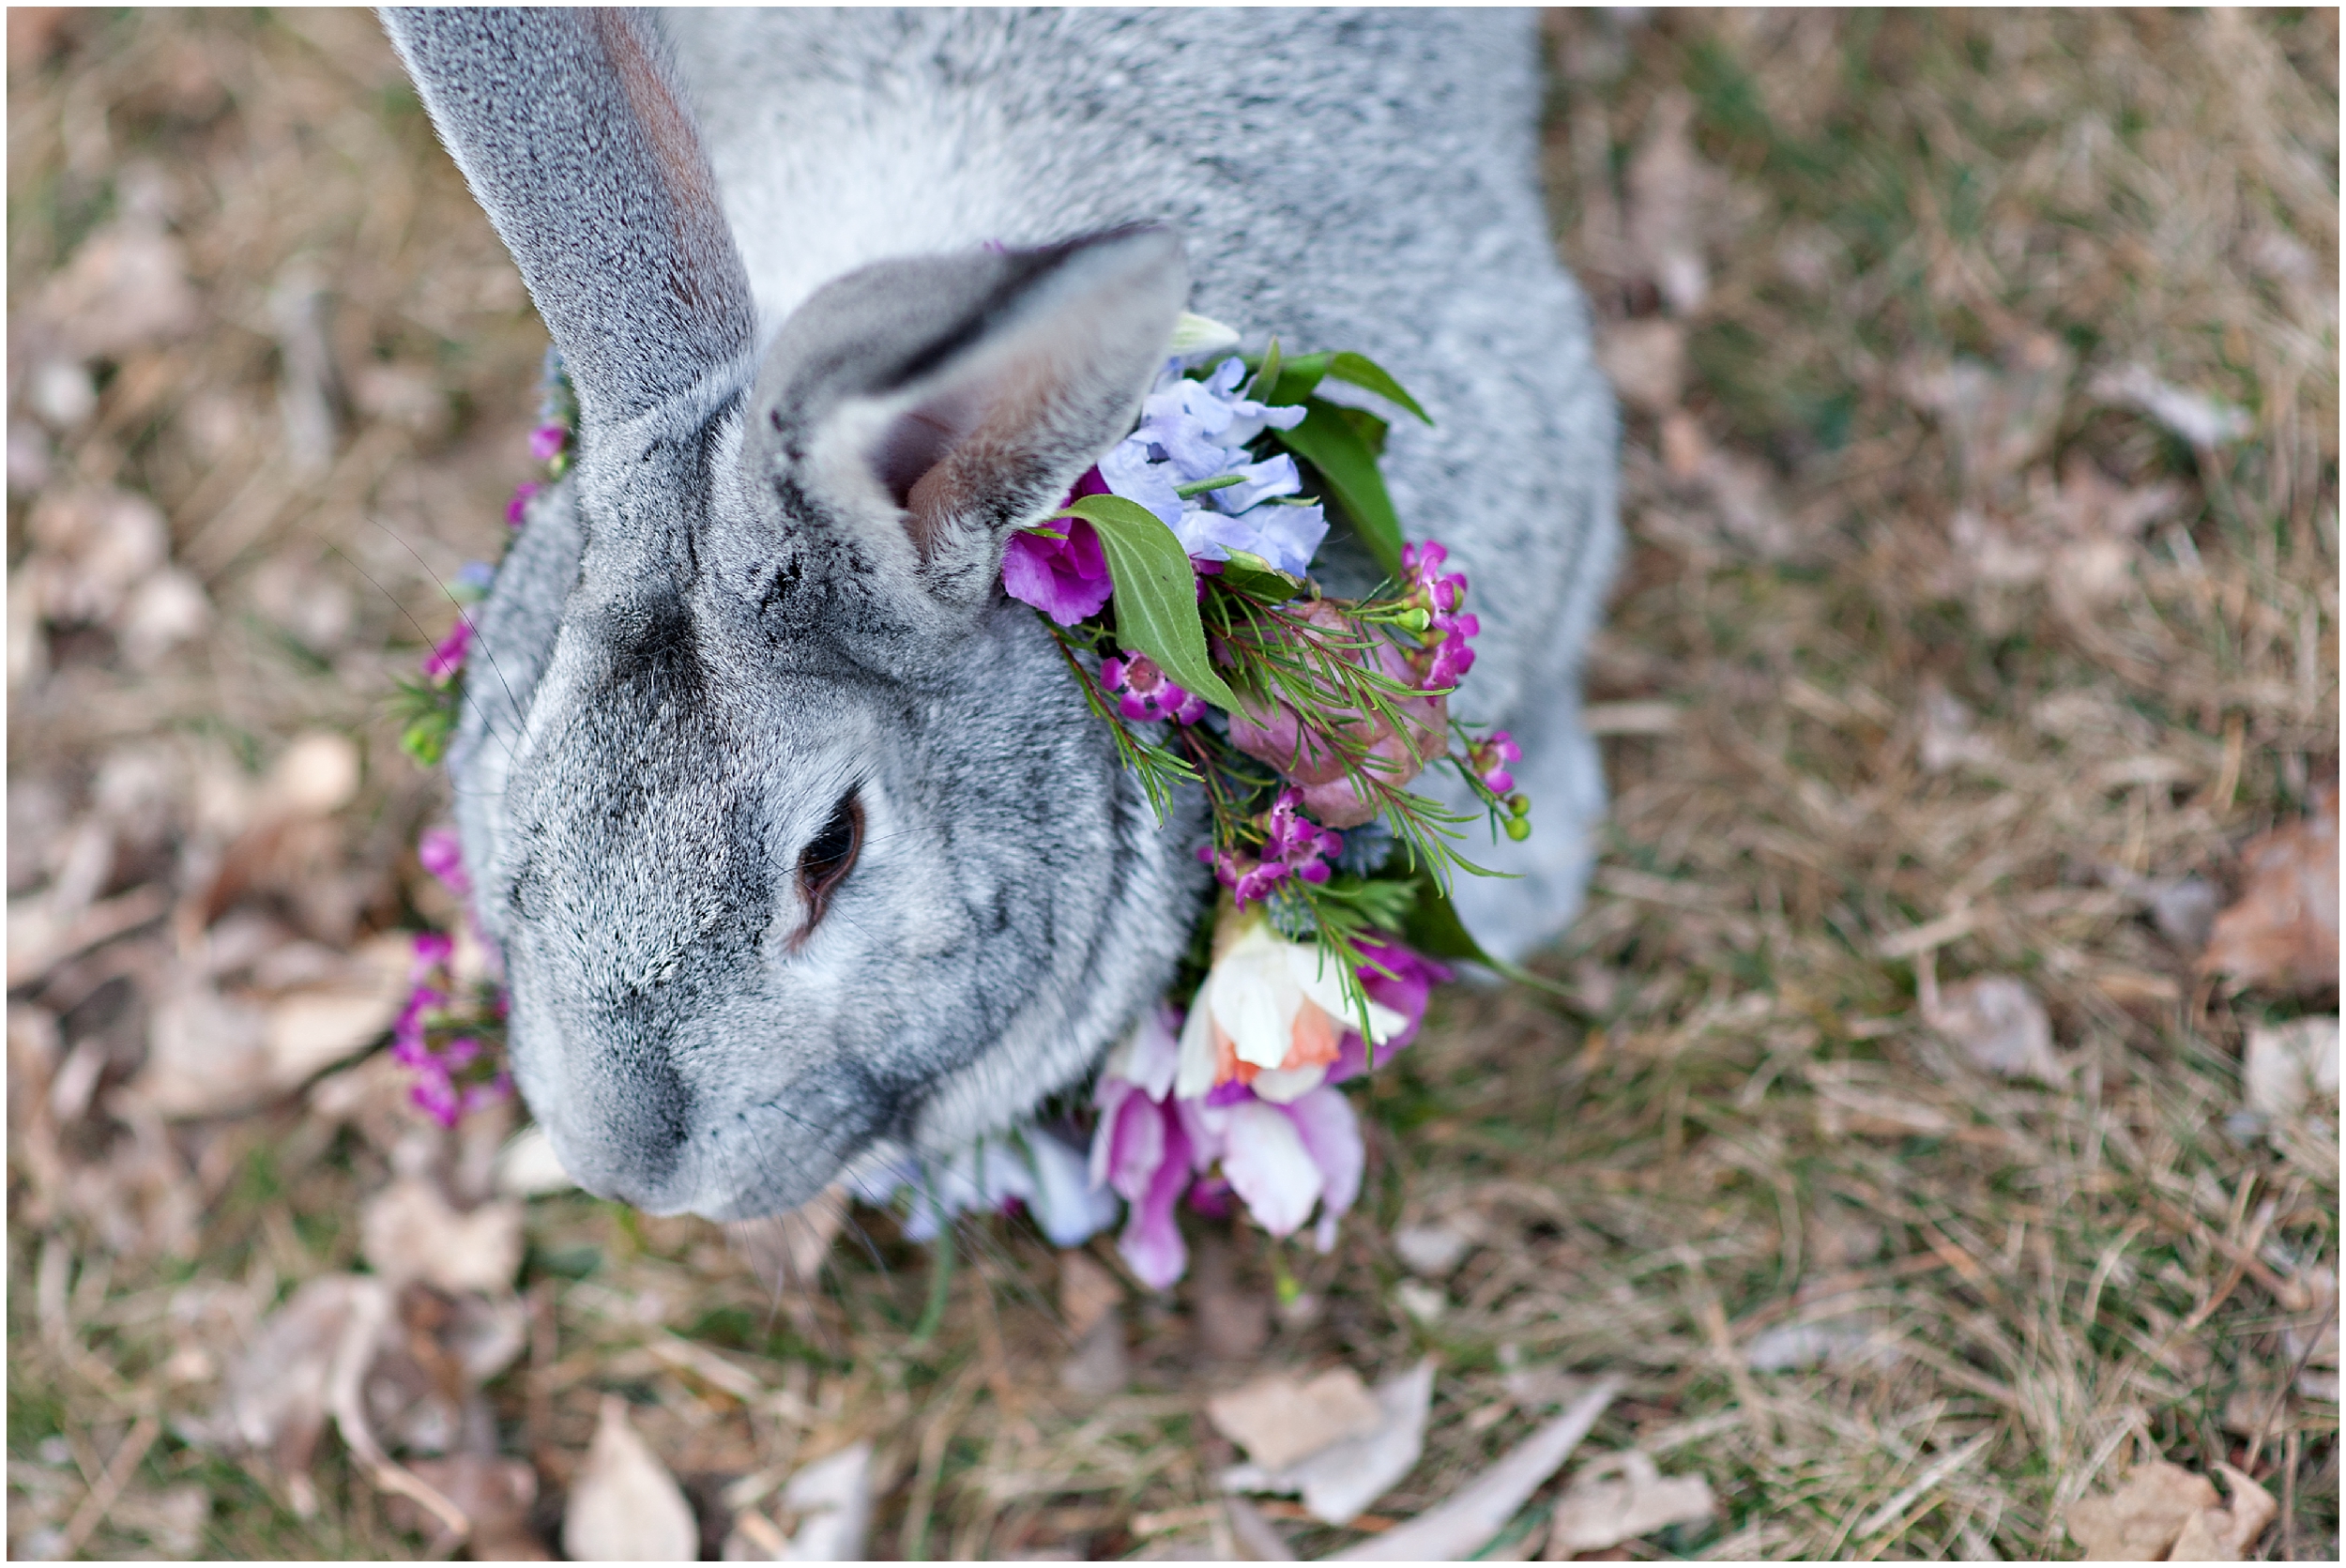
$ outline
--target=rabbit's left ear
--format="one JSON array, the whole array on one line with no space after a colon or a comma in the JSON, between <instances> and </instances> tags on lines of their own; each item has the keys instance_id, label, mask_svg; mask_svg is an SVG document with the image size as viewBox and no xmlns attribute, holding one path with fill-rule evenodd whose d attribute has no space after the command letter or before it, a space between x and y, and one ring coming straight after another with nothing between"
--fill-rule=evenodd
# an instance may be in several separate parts
<instances>
[{"instance_id":1,"label":"rabbit's left ear","mask_svg":"<svg viewBox=\"0 0 2346 1568\"><path fill-rule=\"evenodd\" d=\"M974 602L989 593L1004 537L1047 514L1071 484L1129 429L1154 373L1163 363L1189 286L1180 240L1166 228L1137 226L1039 250L908 259L873 265L825 286L784 323L759 373L745 454L752 484L775 488L800 521L851 531L853 553L931 601Z\"/></svg>"},{"instance_id":2,"label":"rabbit's left ear","mask_svg":"<svg viewBox=\"0 0 2346 1568\"><path fill-rule=\"evenodd\" d=\"M571 376L587 427L617 425L659 412L663 427L694 426L744 383L755 334L753 297L692 118L672 81L654 23L645 14L601 8L385 8L380 15L443 139L516 262Z\"/></svg>"}]
</instances>

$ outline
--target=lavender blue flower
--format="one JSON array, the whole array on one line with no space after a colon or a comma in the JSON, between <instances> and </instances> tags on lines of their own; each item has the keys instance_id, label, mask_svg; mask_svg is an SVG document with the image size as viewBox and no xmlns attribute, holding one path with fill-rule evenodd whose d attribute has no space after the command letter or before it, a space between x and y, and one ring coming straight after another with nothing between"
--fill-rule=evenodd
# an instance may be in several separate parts
<instances>
[{"instance_id":1,"label":"lavender blue flower","mask_svg":"<svg viewBox=\"0 0 2346 1568\"><path fill-rule=\"evenodd\" d=\"M1242 361L1231 357L1202 382L1181 376L1180 360L1170 360L1146 402L1139 428L1102 460L1099 471L1113 493L1144 506L1174 530L1189 556L1220 562L1242 551L1295 576L1305 572L1328 527L1320 506L1277 504L1301 490L1301 477L1292 457L1283 454L1255 462L1245 446L1267 428L1290 429L1305 416L1302 407L1272 405L1232 395L1245 373ZM1237 474L1242 482L1183 498L1176 486Z\"/></svg>"}]
</instances>

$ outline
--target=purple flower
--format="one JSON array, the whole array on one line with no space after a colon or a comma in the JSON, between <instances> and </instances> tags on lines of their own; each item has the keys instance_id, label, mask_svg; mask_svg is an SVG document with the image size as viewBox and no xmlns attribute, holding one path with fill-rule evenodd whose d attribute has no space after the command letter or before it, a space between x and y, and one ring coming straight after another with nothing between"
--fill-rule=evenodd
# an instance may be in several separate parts
<instances>
[{"instance_id":1,"label":"purple flower","mask_svg":"<svg viewBox=\"0 0 2346 1568\"><path fill-rule=\"evenodd\" d=\"M460 611L456 625L429 653L421 667L424 677L436 683L443 682L456 675L464 666L473 632L471 621Z\"/></svg>"},{"instance_id":2,"label":"purple flower","mask_svg":"<svg viewBox=\"0 0 2346 1568\"><path fill-rule=\"evenodd\" d=\"M1290 867L1281 860L1262 860L1240 848L1203 845L1196 852L1200 862L1212 866L1219 883L1231 891L1237 906L1242 910L1250 904L1265 900L1290 873Z\"/></svg>"},{"instance_id":3,"label":"purple flower","mask_svg":"<svg viewBox=\"0 0 2346 1568\"><path fill-rule=\"evenodd\" d=\"M1135 721L1173 720L1182 724L1196 724L1205 716L1205 701L1169 679L1154 662L1142 654L1129 653L1103 660L1101 670L1102 684L1120 698L1120 710L1126 719Z\"/></svg>"},{"instance_id":4,"label":"purple flower","mask_svg":"<svg viewBox=\"0 0 2346 1568\"><path fill-rule=\"evenodd\" d=\"M1286 1237L1300 1228L1318 1206L1321 1217L1314 1239L1322 1252L1333 1246L1336 1221L1358 1198L1365 1155L1355 1113L1342 1093L1323 1084L1282 1104L1251 1096L1221 1107L1206 1106L1198 1116L1215 1129L1221 1172L1257 1222L1274 1237Z\"/></svg>"},{"instance_id":5,"label":"purple flower","mask_svg":"<svg viewBox=\"0 0 2346 1568\"><path fill-rule=\"evenodd\" d=\"M550 462L563 452L568 444L570 433L561 423L550 422L541 424L531 431L528 439L528 450L533 459L541 463Z\"/></svg>"},{"instance_id":6,"label":"purple flower","mask_svg":"<svg viewBox=\"0 0 2346 1568\"><path fill-rule=\"evenodd\" d=\"M1013 534L1006 548L1001 578L1006 594L1044 612L1059 626L1072 626L1099 611L1109 601L1114 586L1096 533L1090 524L1080 519L1064 519L1065 537L1055 539L1029 530Z\"/></svg>"},{"instance_id":7,"label":"purple flower","mask_svg":"<svg viewBox=\"0 0 2346 1568\"><path fill-rule=\"evenodd\" d=\"M1433 612L1454 612L1466 595L1469 581L1463 573L1442 573L1448 552L1440 543L1432 541L1405 545L1402 556L1405 575L1404 598Z\"/></svg>"},{"instance_id":8,"label":"purple flower","mask_svg":"<svg viewBox=\"0 0 2346 1568\"><path fill-rule=\"evenodd\" d=\"M1104 457L1096 469L1110 492L1144 507L1178 532L1186 504L1176 488L1180 476L1171 464L1151 458L1150 443L1135 436L1127 438Z\"/></svg>"},{"instance_id":9,"label":"purple flower","mask_svg":"<svg viewBox=\"0 0 2346 1568\"><path fill-rule=\"evenodd\" d=\"M1455 688L1470 670L1476 656L1468 640L1479 632L1479 618L1471 614L1435 616L1426 642L1431 654L1426 658L1420 684L1424 691L1446 693Z\"/></svg>"},{"instance_id":10,"label":"purple flower","mask_svg":"<svg viewBox=\"0 0 2346 1568\"><path fill-rule=\"evenodd\" d=\"M435 1062L420 1069L419 1077L410 1088L410 1100L444 1128L456 1127L465 1108L464 1100L447 1070Z\"/></svg>"},{"instance_id":11,"label":"purple flower","mask_svg":"<svg viewBox=\"0 0 2346 1568\"><path fill-rule=\"evenodd\" d=\"M1148 1012L1104 1064L1094 1100L1100 1110L1090 1151L1089 1173L1092 1189L1111 1189L1129 1203L1128 1221L1119 1247L1137 1276L1152 1288L1166 1288L1185 1271L1186 1250L1174 1217L1176 1205L1195 1173L1193 1144L1181 1111L1169 1099L1178 1069L1177 1016L1162 1005Z\"/></svg>"},{"instance_id":12,"label":"purple flower","mask_svg":"<svg viewBox=\"0 0 2346 1568\"><path fill-rule=\"evenodd\" d=\"M419 981L429 972L449 963L453 953L452 938L443 933L424 931L416 934L413 939L413 959L411 968L411 981Z\"/></svg>"},{"instance_id":13,"label":"purple flower","mask_svg":"<svg viewBox=\"0 0 2346 1568\"><path fill-rule=\"evenodd\" d=\"M1507 730L1498 730L1483 742L1470 745L1469 749L1469 766L1494 795L1504 795L1513 789L1515 781L1507 766L1520 760L1523 754Z\"/></svg>"},{"instance_id":14,"label":"purple flower","mask_svg":"<svg viewBox=\"0 0 2346 1568\"><path fill-rule=\"evenodd\" d=\"M1367 936L1356 944L1366 960L1355 971L1368 998L1404 1019L1403 1025L1377 1046L1376 1062L1380 1066L1395 1052L1410 1043L1418 1032L1432 987L1453 979L1453 970L1388 938ZM1340 1083L1369 1071L1367 1045L1355 1030L1341 1041L1336 1061L1328 1069L1327 1083Z\"/></svg>"},{"instance_id":15,"label":"purple flower","mask_svg":"<svg viewBox=\"0 0 2346 1568\"><path fill-rule=\"evenodd\" d=\"M1302 880L1316 884L1324 883L1332 873L1327 859L1342 852L1343 838L1302 814L1303 791L1291 787L1281 791L1265 815L1265 859L1276 859Z\"/></svg>"},{"instance_id":16,"label":"purple flower","mask_svg":"<svg viewBox=\"0 0 2346 1568\"><path fill-rule=\"evenodd\" d=\"M524 481L516 487L505 509L505 519L511 527L518 528L523 526L526 519L526 506L543 488L536 481Z\"/></svg>"},{"instance_id":17,"label":"purple flower","mask_svg":"<svg viewBox=\"0 0 2346 1568\"><path fill-rule=\"evenodd\" d=\"M454 830L444 828L434 828L424 831L419 838L418 847L419 859L423 868L460 898L469 897L469 879L464 869L461 842Z\"/></svg>"},{"instance_id":18,"label":"purple flower","mask_svg":"<svg viewBox=\"0 0 2346 1568\"><path fill-rule=\"evenodd\" d=\"M1102 460L1099 470L1108 490L1147 508L1174 530L1188 554L1197 560L1220 562L1236 553L1250 554L1290 574L1302 575L1328 530L1319 506L1274 504L1301 489L1294 459L1283 454L1254 462L1245 446L1266 428L1289 429L1305 414L1302 406L1276 406L1232 396L1244 373L1243 362L1232 357L1201 382L1182 376L1179 360L1169 362L1146 402L1139 428ZM1178 485L1237 475L1242 482L1183 497Z\"/></svg>"},{"instance_id":19,"label":"purple flower","mask_svg":"<svg viewBox=\"0 0 2346 1568\"><path fill-rule=\"evenodd\" d=\"M510 1096L512 1091L512 1081L509 1071L500 1068L490 1081L467 1087L464 1092L463 1110L467 1112L483 1107Z\"/></svg>"},{"instance_id":20,"label":"purple flower","mask_svg":"<svg viewBox=\"0 0 2346 1568\"><path fill-rule=\"evenodd\" d=\"M1257 556L1277 570L1298 577L1305 573L1329 527L1318 505L1293 506L1266 503L1235 517L1210 507L1192 507L1174 528L1185 550L1195 557L1226 561L1234 551Z\"/></svg>"},{"instance_id":21,"label":"purple flower","mask_svg":"<svg viewBox=\"0 0 2346 1568\"><path fill-rule=\"evenodd\" d=\"M888 1174L884 1182L860 1182L861 1189L885 1202L897 1187L911 1186L915 1204L904 1234L920 1241L934 1237L953 1216L972 1210L1004 1211L1023 1204L1056 1246L1075 1246L1115 1219L1115 1198L1091 1189L1085 1180L1083 1156L1050 1132L1029 1125L963 1149L946 1163Z\"/></svg>"}]
</instances>

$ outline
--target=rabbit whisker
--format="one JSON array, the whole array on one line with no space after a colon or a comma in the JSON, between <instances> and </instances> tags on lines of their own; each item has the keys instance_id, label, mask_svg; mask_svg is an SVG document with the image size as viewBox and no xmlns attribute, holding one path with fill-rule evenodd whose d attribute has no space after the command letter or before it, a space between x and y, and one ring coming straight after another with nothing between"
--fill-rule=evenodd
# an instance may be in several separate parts
<instances>
[{"instance_id":1,"label":"rabbit whisker","mask_svg":"<svg viewBox=\"0 0 2346 1568\"><path fill-rule=\"evenodd\" d=\"M431 640L430 635L402 601L338 545L329 543L328 548L344 560L389 601L428 644ZM484 731L493 735L496 732L487 714L467 693L463 693L461 699L473 707L482 721ZM510 761L513 755L511 745L502 735L497 735L498 741L505 749ZM484 651L488 645L483 639Z\"/></svg>"},{"instance_id":2,"label":"rabbit whisker","mask_svg":"<svg viewBox=\"0 0 2346 1568\"><path fill-rule=\"evenodd\" d=\"M481 636L478 623L433 570L423 556L401 534L371 516L369 523L391 538L411 555L451 602L457 604L459 617L472 631L473 635L480 640L481 647L506 693L509 702L519 711L522 706L499 666L486 638Z\"/></svg>"}]
</instances>

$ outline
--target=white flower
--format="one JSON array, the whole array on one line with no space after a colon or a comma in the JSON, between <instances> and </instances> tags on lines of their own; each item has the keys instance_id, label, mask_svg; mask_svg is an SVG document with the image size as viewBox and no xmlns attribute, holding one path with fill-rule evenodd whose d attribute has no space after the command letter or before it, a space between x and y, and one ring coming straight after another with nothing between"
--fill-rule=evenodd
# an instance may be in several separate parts
<instances>
[{"instance_id":1,"label":"white flower","mask_svg":"<svg viewBox=\"0 0 2346 1568\"><path fill-rule=\"evenodd\" d=\"M1344 1035L1359 1026L1354 989L1339 965L1326 959L1317 946L1281 939L1260 915L1241 918L1218 939L1215 961L1195 999L1181 1034L1176 1096L1194 1099L1230 1078L1249 1082L1261 1099L1286 1103L1319 1086ZM1381 1044L1407 1027L1406 1017L1363 997L1371 1044Z\"/></svg>"}]
</instances>

